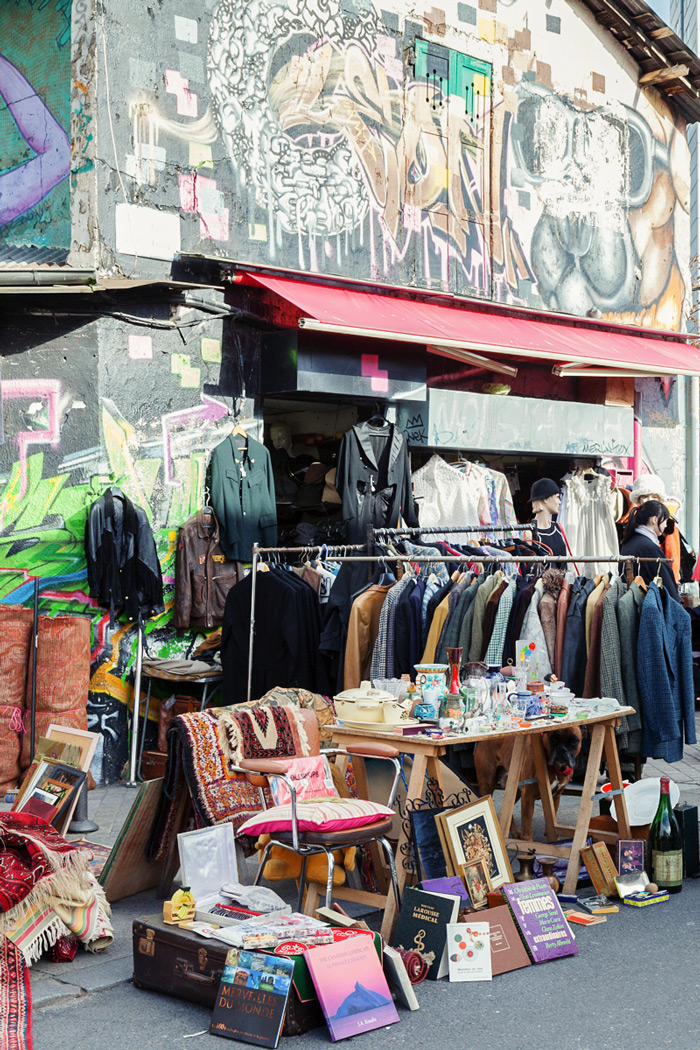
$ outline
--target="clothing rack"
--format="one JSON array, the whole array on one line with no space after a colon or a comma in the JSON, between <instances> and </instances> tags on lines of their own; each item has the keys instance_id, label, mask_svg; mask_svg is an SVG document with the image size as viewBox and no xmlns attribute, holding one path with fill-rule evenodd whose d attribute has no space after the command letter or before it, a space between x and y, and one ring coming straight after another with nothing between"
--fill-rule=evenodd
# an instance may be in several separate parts
<instances>
[{"instance_id":1,"label":"clothing rack","mask_svg":"<svg viewBox=\"0 0 700 1050\"><path fill-rule=\"evenodd\" d=\"M385 554L379 555L366 554L354 555L328 553L337 550L343 551L363 549L363 545L311 546L262 548L255 543L252 548L250 626L246 703L251 700L254 647L256 589L257 568L261 555L290 553L323 554L323 560L338 563L380 563L396 559ZM638 557L634 555L620 555L605 557L586 556L575 558L568 554L564 556L518 556L514 557L461 555L457 556L408 556L397 559L415 564L430 564L450 562L450 564L481 564L486 565L507 563L512 564L553 564L575 562L582 564L593 563L618 564L622 562L642 562L669 563L671 559L665 558Z\"/></svg>"}]
</instances>

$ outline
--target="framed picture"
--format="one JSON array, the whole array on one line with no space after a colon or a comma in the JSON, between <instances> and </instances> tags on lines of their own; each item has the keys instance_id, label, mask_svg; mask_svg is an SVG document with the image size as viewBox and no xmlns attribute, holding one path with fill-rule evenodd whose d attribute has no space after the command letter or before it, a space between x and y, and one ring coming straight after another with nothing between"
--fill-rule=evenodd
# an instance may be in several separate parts
<instances>
[{"instance_id":1,"label":"framed picture","mask_svg":"<svg viewBox=\"0 0 700 1050\"><path fill-rule=\"evenodd\" d=\"M513 881L513 876L500 827L491 796L485 796L451 813L442 814L442 821L455 873L460 873L462 865L483 859L492 889Z\"/></svg>"},{"instance_id":2,"label":"framed picture","mask_svg":"<svg viewBox=\"0 0 700 1050\"><path fill-rule=\"evenodd\" d=\"M63 825L69 809L72 809L75 797L85 781L87 774L77 768L58 762L43 760L37 763L26 789L16 803L15 810L43 817L54 827L59 828Z\"/></svg>"},{"instance_id":3,"label":"framed picture","mask_svg":"<svg viewBox=\"0 0 700 1050\"><path fill-rule=\"evenodd\" d=\"M618 845L618 875L622 876L635 874L644 870L645 845L643 840L636 839L634 840L619 840Z\"/></svg>"},{"instance_id":4,"label":"framed picture","mask_svg":"<svg viewBox=\"0 0 700 1050\"><path fill-rule=\"evenodd\" d=\"M487 894L493 888L489 876L484 858L460 865L462 878L473 908L478 909L486 907L488 903Z\"/></svg>"}]
</instances>

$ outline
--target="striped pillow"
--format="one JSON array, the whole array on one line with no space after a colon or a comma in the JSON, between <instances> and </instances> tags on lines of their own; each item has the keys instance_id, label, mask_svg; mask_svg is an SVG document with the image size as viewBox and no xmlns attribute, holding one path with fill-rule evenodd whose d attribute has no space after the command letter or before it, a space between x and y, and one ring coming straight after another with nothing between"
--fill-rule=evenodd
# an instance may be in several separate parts
<instances>
[{"instance_id":1,"label":"striped pillow","mask_svg":"<svg viewBox=\"0 0 700 1050\"><path fill-rule=\"evenodd\" d=\"M329 798L297 802L297 817L299 830L313 832L331 832L342 831L371 824L394 815L394 811L385 806L367 800L343 798ZM246 834L252 836L279 831L292 831L291 804L284 804L256 814L243 823L236 834Z\"/></svg>"}]
</instances>

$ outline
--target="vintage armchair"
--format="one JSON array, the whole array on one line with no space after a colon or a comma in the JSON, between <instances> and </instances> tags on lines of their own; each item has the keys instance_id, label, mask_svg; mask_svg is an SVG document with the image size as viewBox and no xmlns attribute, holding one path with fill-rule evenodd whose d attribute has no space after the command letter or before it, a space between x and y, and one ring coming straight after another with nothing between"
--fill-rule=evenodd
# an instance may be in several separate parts
<instances>
[{"instance_id":1,"label":"vintage armchair","mask_svg":"<svg viewBox=\"0 0 700 1050\"><path fill-rule=\"evenodd\" d=\"M397 910L400 906L400 897L394 856L392 848L386 837L392 829L392 815L390 811L394 803L401 770L398 750L387 744L371 743L350 745L345 749L324 749L315 753L327 756L341 756L378 759L393 762L395 774L386 808L366 801L362 807L371 822L339 830L310 830L300 827L304 806L311 804L297 801L297 789L289 775L292 759L245 759L233 770L245 774L249 783L258 788L264 812L261 816L274 821L277 815L280 819L263 851L254 883L259 883L271 849L274 845L298 854L302 859L297 910L302 911L308 858L314 854L325 853L328 867L325 898L327 908L331 905L335 864L334 851L348 847L376 843L380 846L388 864ZM279 777L287 785L290 795L289 806L267 807L264 790L270 777ZM337 798L332 800L334 811L342 817L343 808L351 810L354 800ZM246 833L246 826L252 824L252 818L238 830L238 834Z\"/></svg>"}]
</instances>

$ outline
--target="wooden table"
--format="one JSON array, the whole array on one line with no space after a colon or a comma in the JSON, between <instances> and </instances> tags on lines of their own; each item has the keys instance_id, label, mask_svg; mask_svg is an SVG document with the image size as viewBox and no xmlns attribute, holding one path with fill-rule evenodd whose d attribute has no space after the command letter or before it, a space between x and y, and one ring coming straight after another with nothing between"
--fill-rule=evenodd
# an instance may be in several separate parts
<instances>
[{"instance_id":1,"label":"wooden table","mask_svg":"<svg viewBox=\"0 0 700 1050\"><path fill-rule=\"evenodd\" d=\"M611 842L631 837L614 729L624 715L634 713L632 708L623 708L612 714L592 715L585 719L568 719L499 733L458 735L439 739L422 736L405 736L368 729L360 730L341 725L332 726L333 745L343 748L350 744L382 742L395 746L400 753L411 756L413 764L407 792L407 801L420 800L424 794L427 773L444 797L440 760L450 746L505 737L514 737L511 765L499 814L499 821L503 836L520 849L534 848L551 856L570 858L562 892L575 893L580 864L580 852L589 834L602 841ZM572 826L558 824L541 735L567 725L587 726L590 730L590 746L576 825ZM521 779L521 771L528 741L532 748L545 821L546 843L513 839L509 834ZM594 800L614 796L619 832L589 831ZM394 925L396 908L393 895L390 891L386 898L382 935L389 940ZM400 859L407 839L405 825L402 821L396 854L399 889L403 889L407 873ZM611 786L611 795L596 794L597 780L603 753L606 760ZM364 761L353 756L353 764L361 797L368 797ZM556 843L562 837L572 837L572 846L561 846Z\"/></svg>"}]
</instances>

